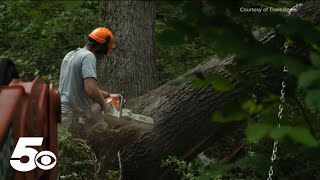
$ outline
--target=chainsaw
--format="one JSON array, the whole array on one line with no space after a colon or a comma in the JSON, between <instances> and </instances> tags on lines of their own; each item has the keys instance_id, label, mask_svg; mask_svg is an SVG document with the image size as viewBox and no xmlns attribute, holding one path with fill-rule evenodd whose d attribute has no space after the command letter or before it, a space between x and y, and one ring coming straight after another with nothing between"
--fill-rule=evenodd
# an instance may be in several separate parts
<instances>
[{"instance_id":1,"label":"chainsaw","mask_svg":"<svg viewBox=\"0 0 320 180\"><path fill-rule=\"evenodd\" d=\"M125 109L125 104L126 100L124 99L123 95L119 95L118 97L110 97L106 99L107 103L110 105L110 109L108 113L106 114L109 114L118 118L123 117L127 117L133 120L144 123L149 124L154 124L154 120L151 117L139 114L135 114L131 112L132 111L126 108Z\"/></svg>"}]
</instances>

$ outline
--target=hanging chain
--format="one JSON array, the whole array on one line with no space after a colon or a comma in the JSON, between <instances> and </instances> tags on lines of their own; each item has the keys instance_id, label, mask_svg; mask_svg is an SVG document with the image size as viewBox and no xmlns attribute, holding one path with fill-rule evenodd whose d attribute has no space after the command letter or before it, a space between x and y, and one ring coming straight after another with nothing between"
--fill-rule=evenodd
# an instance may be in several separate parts
<instances>
[{"instance_id":1,"label":"hanging chain","mask_svg":"<svg viewBox=\"0 0 320 180\"><path fill-rule=\"evenodd\" d=\"M285 80L287 79L283 78L285 79L281 82L282 88L280 92L281 94L280 100L280 104L278 108L279 109L278 114L279 121L281 121L283 114L284 105L285 99L285 90L286 84ZM271 159L271 164L268 172L268 176L267 180L272 180L272 177L274 173L272 163L276 160L277 156L277 149L278 141L279 140L275 139L273 145L273 149ZM302 4L302 3L298 4L297 4L293 7L292 7L288 13L289 15L293 12L296 12L298 7L299 8ZM289 45L290 44L286 43L284 45L284 54L286 54L288 50ZM287 74L288 70L287 66L283 66L283 72ZM278 128L280 128L280 122L278 122ZM285 77L287 76L283 76Z\"/></svg>"},{"instance_id":2,"label":"hanging chain","mask_svg":"<svg viewBox=\"0 0 320 180\"><path fill-rule=\"evenodd\" d=\"M278 106L279 112L278 110L278 115L279 121L281 121L283 114L284 105L285 99L285 88L286 86L285 77L281 84L282 88L280 92L281 93L280 100L280 105ZM277 156L277 149L278 141L279 140L275 139L273 145L273 149L271 157L271 164L268 172L268 176L267 180L272 180L272 177L274 173L272 163L276 160ZM284 48L284 53L287 53L289 44L287 43L284 44L285 50ZM287 66L283 66L283 72L286 73L288 72L288 70ZM280 122L277 123L278 127L279 129L280 127Z\"/></svg>"}]
</instances>

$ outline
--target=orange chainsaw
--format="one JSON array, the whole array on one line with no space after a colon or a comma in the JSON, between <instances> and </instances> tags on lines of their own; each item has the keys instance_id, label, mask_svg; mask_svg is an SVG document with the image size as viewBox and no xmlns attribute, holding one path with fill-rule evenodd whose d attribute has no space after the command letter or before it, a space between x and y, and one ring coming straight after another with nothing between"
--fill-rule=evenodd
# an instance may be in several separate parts
<instances>
[{"instance_id":1,"label":"orange chainsaw","mask_svg":"<svg viewBox=\"0 0 320 180\"><path fill-rule=\"evenodd\" d=\"M154 120L151 117L139 114L135 114L131 112L132 111L126 108L125 109L125 104L126 100L124 99L123 95L119 95L118 97L111 97L107 98L107 103L110 105L110 109L108 113L106 113L119 118L122 117L128 117L136 121L148 124L154 124Z\"/></svg>"}]
</instances>

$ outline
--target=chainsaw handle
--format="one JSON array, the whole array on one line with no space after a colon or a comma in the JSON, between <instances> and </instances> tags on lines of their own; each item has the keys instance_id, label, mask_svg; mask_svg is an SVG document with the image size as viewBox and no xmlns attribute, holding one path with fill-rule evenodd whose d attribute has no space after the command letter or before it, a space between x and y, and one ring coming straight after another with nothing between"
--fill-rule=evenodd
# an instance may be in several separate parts
<instances>
[{"instance_id":1,"label":"chainsaw handle","mask_svg":"<svg viewBox=\"0 0 320 180\"><path fill-rule=\"evenodd\" d=\"M124 98L122 94L121 93L118 97L120 102L119 113L119 117L123 116L122 115L122 110L124 107Z\"/></svg>"}]
</instances>

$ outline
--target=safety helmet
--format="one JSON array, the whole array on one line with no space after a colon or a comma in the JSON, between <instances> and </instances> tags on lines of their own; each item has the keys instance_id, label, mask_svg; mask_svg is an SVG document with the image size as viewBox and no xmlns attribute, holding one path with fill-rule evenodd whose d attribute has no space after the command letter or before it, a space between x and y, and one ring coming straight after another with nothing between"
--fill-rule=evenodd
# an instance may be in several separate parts
<instances>
[{"instance_id":1,"label":"safety helmet","mask_svg":"<svg viewBox=\"0 0 320 180\"><path fill-rule=\"evenodd\" d=\"M114 37L112 32L108 29L104 27L99 27L92 31L88 36L94 40L102 44L104 44L108 47L105 47L108 52L110 53L112 50L114 42Z\"/></svg>"}]
</instances>

